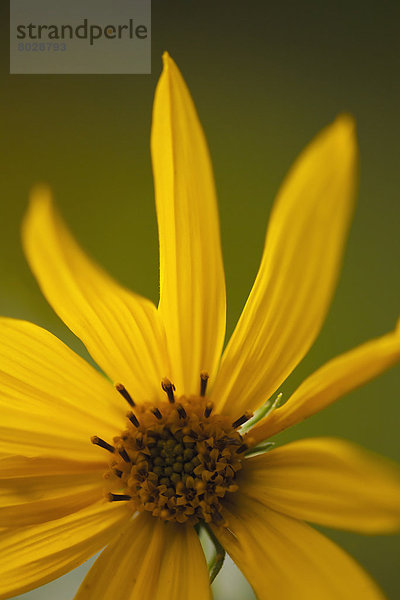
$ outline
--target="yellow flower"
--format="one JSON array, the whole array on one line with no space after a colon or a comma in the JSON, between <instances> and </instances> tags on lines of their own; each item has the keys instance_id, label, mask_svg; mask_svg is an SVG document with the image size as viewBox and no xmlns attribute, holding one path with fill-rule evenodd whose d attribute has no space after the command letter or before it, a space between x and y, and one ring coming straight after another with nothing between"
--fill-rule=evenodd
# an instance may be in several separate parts
<instances>
[{"instance_id":1,"label":"yellow flower","mask_svg":"<svg viewBox=\"0 0 400 600\"><path fill-rule=\"evenodd\" d=\"M318 411L397 362L400 357L400 328L334 359L308 378L285 404L267 402L310 348L323 323L335 285L353 207L357 153L352 118L343 115L317 136L298 159L281 188L273 210L260 269L244 310L220 361L225 332L225 288L214 183L205 139L188 91L175 64L167 54L155 98L151 144L160 242L160 301L158 310L151 302L121 287L84 255L54 209L47 189L35 190L23 229L25 252L44 295L71 330L83 341L93 358L113 384L52 335L31 323L4 318L0 320L0 476L1 480L0 535L0 598L8 598L61 576L106 546L77 593L77 600L203 600L210 597L209 572L196 530L206 526L220 551L217 539L245 574L260 599L299 600L377 599L383 596L368 576L349 556L305 522L369 533L394 531L400 529L400 482L396 468L344 441L323 438L297 441L267 452L266 439ZM257 411L258 423L252 428L251 411Z\"/></svg>"}]
</instances>

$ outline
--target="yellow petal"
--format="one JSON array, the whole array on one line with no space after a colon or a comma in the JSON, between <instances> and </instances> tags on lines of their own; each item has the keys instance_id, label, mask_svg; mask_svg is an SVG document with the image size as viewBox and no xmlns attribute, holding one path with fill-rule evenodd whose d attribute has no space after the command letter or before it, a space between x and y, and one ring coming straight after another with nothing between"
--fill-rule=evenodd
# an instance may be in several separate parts
<instances>
[{"instance_id":1,"label":"yellow petal","mask_svg":"<svg viewBox=\"0 0 400 600\"><path fill-rule=\"evenodd\" d=\"M219 362L225 331L225 284L220 242L219 223L212 169L206 142L192 99L184 81L173 60L165 52L164 57L164 69L159 81L155 96L151 142L160 246L160 301L159 308L165 327L172 371L172 379L179 393L198 394L202 369L208 371L212 380Z\"/></svg>"},{"instance_id":2,"label":"yellow petal","mask_svg":"<svg viewBox=\"0 0 400 600\"><path fill-rule=\"evenodd\" d=\"M224 353L216 383L212 392L212 398L218 409L233 416L239 415L246 409L254 409L271 396L304 356L317 336L326 314L336 283L354 202L356 147L353 122L348 116L342 116L320 133L304 151L294 165L279 192L271 216L261 265L254 285L233 335Z\"/></svg>"},{"instance_id":3,"label":"yellow petal","mask_svg":"<svg viewBox=\"0 0 400 600\"><path fill-rule=\"evenodd\" d=\"M37 188L32 195L32 201L23 227L23 238L26 255L33 271L46 298L66 324L84 343L96 362L113 381L123 383L136 400L154 400L160 396L160 380L169 374L163 331L155 306L151 302L129 292L114 281L83 253L53 207L49 191L45 188Z\"/></svg>"},{"instance_id":4,"label":"yellow petal","mask_svg":"<svg viewBox=\"0 0 400 600\"><path fill-rule=\"evenodd\" d=\"M55 337L43 329L27 322L2 318L0 322L0 452L12 455L38 456L43 455L87 461L106 461L105 453L90 443L91 436L97 435L111 439L125 427L124 402L106 379Z\"/></svg>"},{"instance_id":5,"label":"yellow petal","mask_svg":"<svg viewBox=\"0 0 400 600\"><path fill-rule=\"evenodd\" d=\"M268 417L252 430L252 436L259 442L293 425L318 412L346 394L369 381L400 361L400 326L398 325L395 331L379 338L370 341L328 362L305 380L284 405L271 413Z\"/></svg>"},{"instance_id":6,"label":"yellow petal","mask_svg":"<svg viewBox=\"0 0 400 600\"><path fill-rule=\"evenodd\" d=\"M44 584L66 573L81 564L97 552L116 536L127 521L131 512L127 507L106 502L102 502L61 519L26 528L0 532L0 553L2 557L0 564L0 600L6 599Z\"/></svg>"},{"instance_id":7,"label":"yellow petal","mask_svg":"<svg viewBox=\"0 0 400 600\"><path fill-rule=\"evenodd\" d=\"M23 527L56 519L80 510L102 499L104 495L103 464L87 463L48 458L27 458L19 456L0 459L0 527L11 528Z\"/></svg>"},{"instance_id":8,"label":"yellow petal","mask_svg":"<svg viewBox=\"0 0 400 600\"><path fill-rule=\"evenodd\" d=\"M259 502L240 494L240 500L226 512L229 529L214 528L214 532L251 584L259 600L269 600L277 596L281 600L378 600L383 600L383 596L373 581L352 558L327 538L322 535L306 524L271 510Z\"/></svg>"},{"instance_id":9,"label":"yellow petal","mask_svg":"<svg viewBox=\"0 0 400 600\"><path fill-rule=\"evenodd\" d=\"M200 543L193 527L179 524L165 523L141 512L111 545L105 549L97 560L82 584L74 600L206 600L211 598L206 562Z\"/></svg>"},{"instance_id":10,"label":"yellow petal","mask_svg":"<svg viewBox=\"0 0 400 600\"><path fill-rule=\"evenodd\" d=\"M321 438L297 441L276 449L266 454L247 459L243 475L246 494L261 501L270 508L296 518L324 525L366 533L390 533L400 529L400 470L383 459L365 451L350 443L338 440Z\"/></svg>"}]
</instances>

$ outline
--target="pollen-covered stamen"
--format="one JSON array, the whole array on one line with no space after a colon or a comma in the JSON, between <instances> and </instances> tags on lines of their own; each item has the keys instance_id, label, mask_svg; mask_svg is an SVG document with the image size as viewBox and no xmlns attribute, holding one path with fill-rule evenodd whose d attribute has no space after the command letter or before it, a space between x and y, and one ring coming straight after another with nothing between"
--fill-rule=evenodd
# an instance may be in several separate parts
<instances>
[{"instance_id":1,"label":"pollen-covered stamen","mask_svg":"<svg viewBox=\"0 0 400 600\"><path fill-rule=\"evenodd\" d=\"M117 383L116 385L115 383L115 388L122 396L128 403L132 408L135 407L135 403L132 398L128 391L126 389L121 383Z\"/></svg>"},{"instance_id":2,"label":"pollen-covered stamen","mask_svg":"<svg viewBox=\"0 0 400 600\"><path fill-rule=\"evenodd\" d=\"M232 423L232 427L236 429L245 423L250 419L253 417L253 413L248 411L247 410L244 414L235 421Z\"/></svg>"},{"instance_id":3,"label":"pollen-covered stamen","mask_svg":"<svg viewBox=\"0 0 400 600\"><path fill-rule=\"evenodd\" d=\"M206 393L207 383L208 383L209 375L206 371L202 371L200 374L200 396L204 397Z\"/></svg>"},{"instance_id":4,"label":"pollen-covered stamen","mask_svg":"<svg viewBox=\"0 0 400 600\"><path fill-rule=\"evenodd\" d=\"M175 387L173 383L167 378L164 378L161 383L162 388L166 393L169 401L172 405L175 401L174 392L175 391Z\"/></svg>"},{"instance_id":5,"label":"pollen-covered stamen","mask_svg":"<svg viewBox=\"0 0 400 600\"><path fill-rule=\"evenodd\" d=\"M110 453L114 453L115 449L115 447L105 441L97 436L92 436L91 438L91 442L95 445L97 445L102 448L110 452Z\"/></svg>"},{"instance_id":6,"label":"pollen-covered stamen","mask_svg":"<svg viewBox=\"0 0 400 600\"><path fill-rule=\"evenodd\" d=\"M200 396L182 397L161 404L156 415L154 406L141 404L134 408L139 427L129 419L127 429L114 439L116 451L111 461L109 475L105 477L110 490L116 497L129 499L132 510L147 511L164 520L182 523L188 521L194 524L200 521L224 526L223 498L238 489L237 473L242 468L242 458L237 454L242 446L246 445L244 436L232 427L229 417L211 413L213 406Z\"/></svg>"}]
</instances>

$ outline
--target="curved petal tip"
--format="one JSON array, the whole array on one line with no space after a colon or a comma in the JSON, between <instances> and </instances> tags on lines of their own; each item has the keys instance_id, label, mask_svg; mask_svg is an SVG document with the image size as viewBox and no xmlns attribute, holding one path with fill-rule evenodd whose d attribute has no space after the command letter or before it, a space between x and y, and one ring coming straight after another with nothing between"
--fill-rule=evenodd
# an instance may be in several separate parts
<instances>
[{"instance_id":1,"label":"curved petal tip","mask_svg":"<svg viewBox=\"0 0 400 600\"><path fill-rule=\"evenodd\" d=\"M166 69L167 69L172 60L173 60L168 52L169 51L164 51L162 55L163 66L165 70Z\"/></svg>"},{"instance_id":2,"label":"curved petal tip","mask_svg":"<svg viewBox=\"0 0 400 600\"><path fill-rule=\"evenodd\" d=\"M30 206L39 202L44 203L52 203L52 192L50 187L48 184L40 182L36 184L30 189L29 196L29 202Z\"/></svg>"},{"instance_id":3,"label":"curved petal tip","mask_svg":"<svg viewBox=\"0 0 400 600\"><path fill-rule=\"evenodd\" d=\"M356 122L354 116L349 113L340 113L336 118L334 122L335 123L340 126L341 126L343 130L346 130L350 132L355 133L356 127Z\"/></svg>"}]
</instances>

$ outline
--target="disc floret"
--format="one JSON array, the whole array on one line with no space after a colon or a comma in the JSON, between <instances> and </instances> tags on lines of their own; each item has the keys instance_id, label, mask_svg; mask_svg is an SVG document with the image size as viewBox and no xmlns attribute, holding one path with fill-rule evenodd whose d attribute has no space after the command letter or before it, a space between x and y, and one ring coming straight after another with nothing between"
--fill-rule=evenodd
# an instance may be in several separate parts
<instances>
[{"instance_id":1,"label":"disc floret","mask_svg":"<svg viewBox=\"0 0 400 600\"><path fill-rule=\"evenodd\" d=\"M112 485L108 499L130 501L134 510L151 512L153 516L169 521L196 523L201 520L210 523L220 524L224 522L221 503L226 494L235 492L238 488L237 475L242 466L243 453L249 448L244 438L236 429L243 418L233 423L229 417L213 414L212 405L202 396L182 397L176 398L169 392L168 402L159 403L156 408L148 404L135 406L128 416L127 429L119 436L115 437L108 479ZM167 395L170 388L164 384Z\"/></svg>"}]
</instances>

